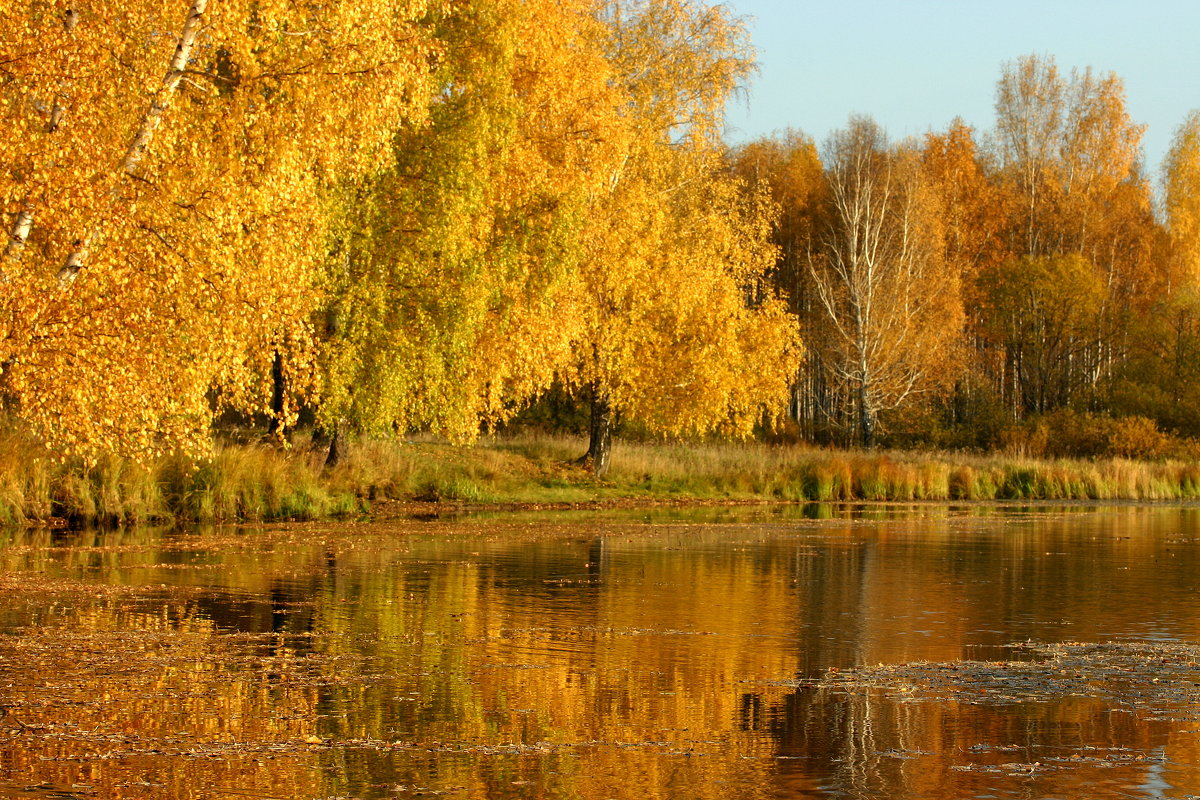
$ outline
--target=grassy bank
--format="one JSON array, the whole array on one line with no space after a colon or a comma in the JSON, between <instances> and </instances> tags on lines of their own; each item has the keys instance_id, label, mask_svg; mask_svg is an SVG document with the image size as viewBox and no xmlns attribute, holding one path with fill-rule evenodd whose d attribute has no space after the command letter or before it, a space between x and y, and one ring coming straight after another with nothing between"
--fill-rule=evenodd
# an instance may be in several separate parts
<instances>
[{"instance_id":1,"label":"grassy bank","mask_svg":"<svg viewBox=\"0 0 1200 800\"><path fill-rule=\"evenodd\" d=\"M692 500L867 501L1114 500L1169 501L1200 499L1200 463L1176 461L1142 462L1127 460L1044 460L945 453L871 453L748 444L616 444L609 476L600 482L572 462L586 448L583 441L565 436L489 440L468 448L433 442L364 442L336 469L324 469L321 454L301 444L285 451L261 444L224 445L211 459L195 461L173 456L144 466L111 457L91 465L55 459L27 437L0 435L0 524L17 525L59 518L76 523L109 523L163 520L312 519L359 513L381 500L500 504L541 504L639 500Z\"/></svg>"}]
</instances>

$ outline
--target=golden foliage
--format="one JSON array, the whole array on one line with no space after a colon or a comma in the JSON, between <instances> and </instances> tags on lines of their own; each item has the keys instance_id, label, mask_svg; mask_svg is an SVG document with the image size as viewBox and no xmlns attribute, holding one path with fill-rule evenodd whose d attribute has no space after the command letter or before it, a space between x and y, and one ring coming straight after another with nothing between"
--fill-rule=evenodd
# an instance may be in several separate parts
<instances>
[{"instance_id":1,"label":"golden foliage","mask_svg":"<svg viewBox=\"0 0 1200 800\"><path fill-rule=\"evenodd\" d=\"M461 441L478 435L480 424L501 421L546 386L565 357L570 334L568 281L578 257L574 242L586 213L586 202L611 160L610 133L615 121L600 27L591 1L479 0L455 5L436 17L434 27L447 55L433 77L436 93L429 126L401 130L394 142L395 166L379 175L363 190L351 186L340 207L346 221L335 242L340 255L331 272L334 308L343 325L325 343L321 416L331 426L344 419L366 432L427 426Z\"/></svg>"},{"instance_id":2,"label":"golden foliage","mask_svg":"<svg viewBox=\"0 0 1200 800\"><path fill-rule=\"evenodd\" d=\"M33 218L26 246L6 249L0 310L0 388L10 406L52 442L86 453L109 447L135 454L166 448L205 447L214 386L232 403L251 410L262 405L257 385L269 343L288 341L303 350L323 243L322 192L330 179L360 173L379 164L381 147L401 123L422 118L426 66L437 50L417 23L428 9L424 0L303 5L281 2L137 2L95 2L74 11L72 26L48 6L11 3L0 5L5 88L0 113L0 201L5 221ZM185 41L192 17L204 17L194 42ZM173 61L177 49L186 59L182 69Z\"/></svg>"},{"instance_id":3,"label":"golden foliage","mask_svg":"<svg viewBox=\"0 0 1200 800\"><path fill-rule=\"evenodd\" d=\"M590 203L579 273L573 362L562 372L568 382L619 414L639 419L656 431L673 434L698 433L718 428L746 436L767 406L778 413L800 353L795 323L764 280L776 257L769 240L775 209L762 193L749 192L725 171L719 141L725 100L752 67L744 28L723 9L681 0L652 0L629 10L612 3L609 52L622 101L618 111L623 137L620 156Z\"/></svg>"},{"instance_id":4,"label":"golden foliage","mask_svg":"<svg viewBox=\"0 0 1200 800\"><path fill-rule=\"evenodd\" d=\"M1169 239L1172 248L1170 268L1173 286L1193 289L1200 285L1200 111L1192 111L1178 129L1164 163L1165 207Z\"/></svg>"}]
</instances>

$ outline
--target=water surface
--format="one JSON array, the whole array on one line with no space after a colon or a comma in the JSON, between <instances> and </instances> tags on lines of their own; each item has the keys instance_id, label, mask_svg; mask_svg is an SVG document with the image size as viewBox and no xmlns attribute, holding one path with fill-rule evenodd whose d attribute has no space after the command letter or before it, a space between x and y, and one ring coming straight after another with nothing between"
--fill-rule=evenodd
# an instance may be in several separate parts
<instances>
[{"instance_id":1,"label":"water surface","mask_svg":"<svg viewBox=\"0 0 1200 800\"><path fill-rule=\"evenodd\" d=\"M1186 705L1146 712L1087 692L1013 703L990 697L826 691L814 686L822 676L862 665L1021 658L1014 642L1200 642L1200 512L1191 508L996 509L925 506L504 515L424 522L312 524L184 531L28 532L0 535L0 797L205 798L733 798L1188 797L1200 795L1200 710Z\"/></svg>"}]
</instances>

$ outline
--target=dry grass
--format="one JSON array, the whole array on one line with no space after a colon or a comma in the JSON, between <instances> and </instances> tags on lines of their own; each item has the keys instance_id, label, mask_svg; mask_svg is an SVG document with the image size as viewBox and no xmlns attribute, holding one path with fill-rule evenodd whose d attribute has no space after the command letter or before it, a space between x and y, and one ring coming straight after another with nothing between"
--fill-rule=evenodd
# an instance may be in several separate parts
<instances>
[{"instance_id":1,"label":"dry grass","mask_svg":"<svg viewBox=\"0 0 1200 800\"><path fill-rule=\"evenodd\" d=\"M1175 501L1200 499L1200 464L1189 461L1138 461L1126 459L1068 460L951 453L834 451L807 447L725 443L692 444L616 443L606 485L624 491L639 491L651 496L682 496L702 498L755 498L797 501L1104 500ZM541 437L497 442L486 446L505 448L534 457L564 459L584 451L585 443L578 439Z\"/></svg>"},{"instance_id":2,"label":"dry grass","mask_svg":"<svg viewBox=\"0 0 1200 800\"><path fill-rule=\"evenodd\" d=\"M0 525L19 525L59 516L79 524L109 524L171 518L187 520L310 519L357 513L379 499L532 504L644 498L677 500L886 501L1103 500L1176 501L1200 499L1200 464L1185 461L1045 460L968 454L837 451L753 443L616 443L608 478L599 482L575 463L587 443L574 437L527 436L484 440L474 447L458 447L429 439L359 442L346 462L332 470L323 467L323 455L301 441L286 451L263 444L222 445L212 458L197 460L174 456L143 466L110 456L92 465L57 459L29 436L0 432Z\"/></svg>"}]
</instances>

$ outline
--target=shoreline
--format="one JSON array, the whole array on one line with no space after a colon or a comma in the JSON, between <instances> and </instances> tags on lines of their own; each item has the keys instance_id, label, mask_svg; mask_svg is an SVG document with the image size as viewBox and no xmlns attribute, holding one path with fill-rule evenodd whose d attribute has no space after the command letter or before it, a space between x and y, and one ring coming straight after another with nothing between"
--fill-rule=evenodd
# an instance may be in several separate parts
<instances>
[{"instance_id":1,"label":"shoreline","mask_svg":"<svg viewBox=\"0 0 1200 800\"><path fill-rule=\"evenodd\" d=\"M208 459L168 456L144 465L110 456L91 464L53 459L29 442L0 438L0 527L83 527L165 522L236 522L430 516L466 513L828 504L879 505L1049 505L1054 506L1187 505L1200 503L1200 463L1192 461L1075 460L948 452L850 451L748 443L620 443L614 450L612 471L600 481L575 462L585 443L577 437L490 438L470 447L435 441L376 441L359 443L345 464L325 469L320 453L300 444L284 449L260 443L221 444Z\"/></svg>"},{"instance_id":2,"label":"shoreline","mask_svg":"<svg viewBox=\"0 0 1200 800\"><path fill-rule=\"evenodd\" d=\"M1107 509L1200 509L1200 500L1079 499L963 500L842 500L836 501L752 499L646 498L561 502L503 502L479 503L446 501L382 500L357 513L332 516L211 520L206 522L227 525L301 524L351 522L378 524L419 520L438 520L477 515L508 515L575 512L664 511L756 509L799 510L810 508L834 509L833 514L810 516L815 520L834 518L849 511L915 511L921 509L944 508L954 511L979 510L1024 510L1050 512L1057 510L1101 511ZM155 519L136 522L72 521L62 516L28 520L21 528L71 531L98 528L110 528L141 524L156 525L173 522L180 525L202 524L194 520Z\"/></svg>"}]
</instances>

